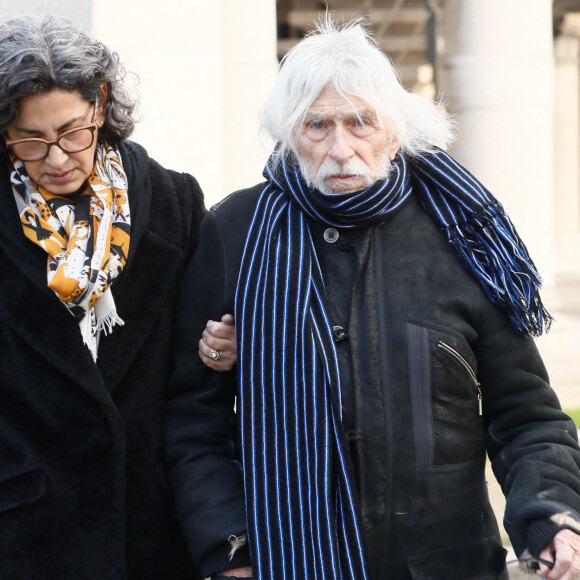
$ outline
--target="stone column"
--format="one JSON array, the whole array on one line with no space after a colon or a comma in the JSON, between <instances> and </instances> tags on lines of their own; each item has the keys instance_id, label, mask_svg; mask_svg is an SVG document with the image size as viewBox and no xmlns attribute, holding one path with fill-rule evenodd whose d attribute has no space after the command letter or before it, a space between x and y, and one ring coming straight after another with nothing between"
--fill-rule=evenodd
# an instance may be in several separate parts
<instances>
[{"instance_id":1,"label":"stone column","mask_svg":"<svg viewBox=\"0 0 580 580\"><path fill-rule=\"evenodd\" d=\"M500 200L510 215L543 276L546 287L554 281L554 248L553 93L554 80L551 0L445 0L443 20L444 51L440 68L441 88L458 125L458 139L452 151Z\"/></svg>"},{"instance_id":2,"label":"stone column","mask_svg":"<svg viewBox=\"0 0 580 580\"><path fill-rule=\"evenodd\" d=\"M558 271L580 274L580 263L577 258L580 253L580 62L580 13L569 13L565 16L561 29L561 33L554 41L556 65L555 147L555 217L557 260Z\"/></svg>"}]
</instances>

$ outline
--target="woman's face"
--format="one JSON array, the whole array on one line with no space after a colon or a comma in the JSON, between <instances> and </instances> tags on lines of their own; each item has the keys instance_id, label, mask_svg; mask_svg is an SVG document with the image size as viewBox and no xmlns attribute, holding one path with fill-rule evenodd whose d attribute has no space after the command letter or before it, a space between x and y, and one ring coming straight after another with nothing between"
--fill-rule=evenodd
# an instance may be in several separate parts
<instances>
[{"instance_id":1,"label":"woman's face","mask_svg":"<svg viewBox=\"0 0 580 580\"><path fill-rule=\"evenodd\" d=\"M76 91L70 92L60 89L53 89L47 93L31 95L20 101L19 115L9 128L6 137L9 141L30 138L40 138L48 141L56 139L65 132L94 123L100 128L104 120L102 100L95 118L95 104L87 101ZM34 182L53 194L69 196L76 193L84 183L92 172L97 139L96 130L93 144L88 149L75 153L67 153L55 145L50 146L47 157L38 161L23 161L27 172Z\"/></svg>"}]
</instances>

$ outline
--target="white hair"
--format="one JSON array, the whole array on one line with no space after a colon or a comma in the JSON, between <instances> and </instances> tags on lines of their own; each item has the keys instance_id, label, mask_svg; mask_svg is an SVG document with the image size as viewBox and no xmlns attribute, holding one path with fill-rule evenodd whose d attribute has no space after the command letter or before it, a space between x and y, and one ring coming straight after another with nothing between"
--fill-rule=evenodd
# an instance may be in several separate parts
<instances>
[{"instance_id":1,"label":"white hair","mask_svg":"<svg viewBox=\"0 0 580 580\"><path fill-rule=\"evenodd\" d=\"M432 151L436 147L446 148L453 139L453 122L446 114L441 104L431 102L420 95L406 90L401 85L396 70L388 57L383 53L367 31L361 19L339 26L327 15L325 19L320 21L312 32L288 52L281 62L278 80L262 109L260 129L268 134L279 144L278 155L282 156L288 151L296 152L295 137L303 122L307 111L324 88L330 86L345 98L358 97L370 105L375 111L381 122L387 122L402 151L410 156Z\"/></svg>"}]
</instances>

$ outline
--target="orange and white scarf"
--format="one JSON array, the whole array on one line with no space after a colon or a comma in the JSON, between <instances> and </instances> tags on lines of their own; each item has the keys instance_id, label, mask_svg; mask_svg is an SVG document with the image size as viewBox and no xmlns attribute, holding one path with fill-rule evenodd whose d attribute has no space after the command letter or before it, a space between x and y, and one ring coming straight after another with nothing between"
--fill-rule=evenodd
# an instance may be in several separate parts
<instances>
[{"instance_id":1,"label":"orange and white scarf","mask_svg":"<svg viewBox=\"0 0 580 580\"><path fill-rule=\"evenodd\" d=\"M127 180L118 150L106 144L98 143L94 167L85 189L76 200L50 193L32 181L27 173L23 162L11 155L14 169L11 173L11 182L25 236L48 253L47 275L48 285L78 321L83 339L96 361L100 331L111 332L115 324L123 325L122 319L118 316L110 285L123 269L128 255L130 239L130 213L127 192Z\"/></svg>"}]
</instances>

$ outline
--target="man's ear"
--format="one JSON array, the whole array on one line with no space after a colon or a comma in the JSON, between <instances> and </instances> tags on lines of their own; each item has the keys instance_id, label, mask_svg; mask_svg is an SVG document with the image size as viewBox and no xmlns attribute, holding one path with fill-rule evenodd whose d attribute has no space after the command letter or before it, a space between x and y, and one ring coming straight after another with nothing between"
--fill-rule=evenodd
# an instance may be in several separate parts
<instances>
[{"instance_id":1,"label":"man's ear","mask_svg":"<svg viewBox=\"0 0 580 580\"><path fill-rule=\"evenodd\" d=\"M395 137L393 137L389 146L389 160L392 161L394 160L396 155L400 148L399 140Z\"/></svg>"}]
</instances>

